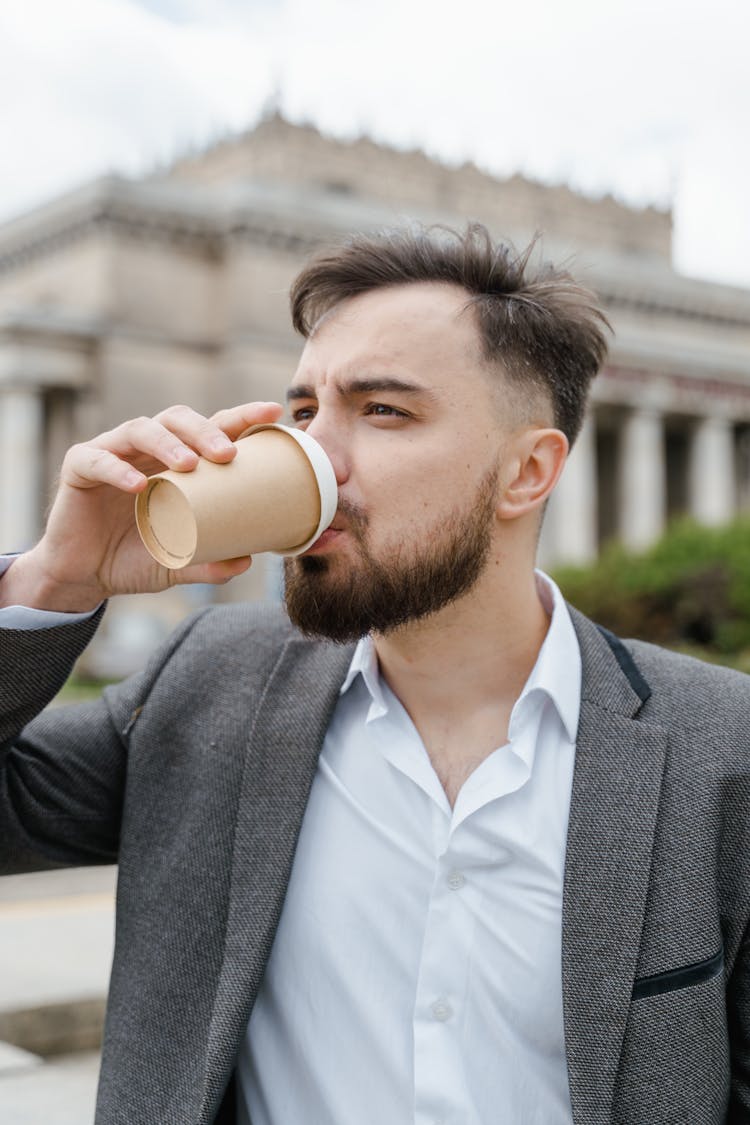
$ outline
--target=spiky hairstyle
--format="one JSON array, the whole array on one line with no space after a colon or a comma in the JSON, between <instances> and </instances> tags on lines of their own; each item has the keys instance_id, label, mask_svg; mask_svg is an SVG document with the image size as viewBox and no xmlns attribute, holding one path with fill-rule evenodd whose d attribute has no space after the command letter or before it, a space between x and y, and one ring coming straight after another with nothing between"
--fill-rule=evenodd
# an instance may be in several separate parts
<instances>
[{"instance_id":1,"label":"spiky hairstyle","mask_svg":"<svg viewBox=\"0 0 750 1125\"><path fill-rule=\"evenodd\" d=\"M337 249L321 253L304 268L293 283L290 295L293 327L307 339L322 316L345 299L377 289L419 282L444 282L460 286L467 292L467 305L474 308L485 360L498 364L520 391L544 395L552 406L555 423L573 443L582 424L589 385L606 358L608 321L592 292L577 283L569 273L548 263L536 263L536 239L520 253L507 243L494 242L485 226L472 222L463 233L441 227L404 227L373 234L357 234Z\"/></svg>"}]
</instances>

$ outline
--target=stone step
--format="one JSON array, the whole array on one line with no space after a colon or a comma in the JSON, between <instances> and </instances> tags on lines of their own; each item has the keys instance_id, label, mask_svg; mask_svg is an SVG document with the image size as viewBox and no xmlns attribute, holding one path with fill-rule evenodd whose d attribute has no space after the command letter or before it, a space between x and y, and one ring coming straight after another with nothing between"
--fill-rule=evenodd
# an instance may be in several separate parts
<instances>
[{"instance_id":1,"label":"stone step","mask_svg":"<svg viewBox=\"0 0 750 1125\"><path fill-rule=\"evenodd\" d=\"M9 1125L93 1125L99 1067L99 1055L95 1052L83 1052L42 1062L30 1067L0 1073L0 1122Z\"/></svg>"},{"instance_id":2,"label":"stone step","mask_svg":"<svg viewBox=\"0 0 750 1125\"><path fill-rule=\"evenodd\" d=\"M0 1080L8 1075L35 1069L43 1064L43 1060L38 1056L13 1044L0 1040Z\"/></svg>"}]
</instances>

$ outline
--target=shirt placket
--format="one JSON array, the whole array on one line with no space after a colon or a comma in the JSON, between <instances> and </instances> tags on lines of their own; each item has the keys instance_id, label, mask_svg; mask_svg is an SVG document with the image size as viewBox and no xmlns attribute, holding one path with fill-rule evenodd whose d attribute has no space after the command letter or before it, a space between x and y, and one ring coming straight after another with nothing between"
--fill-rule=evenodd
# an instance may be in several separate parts
<instances>
[{"instance_id":1,"label":"shirt placket","mask_svg":"<svg viewBox=\"0 0 750 1125\"><path fill-rule=\"evenodd\" d=\"M463 1045L467 995L473 942L473 912L466 907L473 891L469 858L460 851L460 838L466 834L460 827L451 832L451 819L436 807L433 812L433 824L437 850L434 877L426 919L414 1010L414 1125L469 1125L466 1084L463 1061Z\"/></svg>"}]
</instances>

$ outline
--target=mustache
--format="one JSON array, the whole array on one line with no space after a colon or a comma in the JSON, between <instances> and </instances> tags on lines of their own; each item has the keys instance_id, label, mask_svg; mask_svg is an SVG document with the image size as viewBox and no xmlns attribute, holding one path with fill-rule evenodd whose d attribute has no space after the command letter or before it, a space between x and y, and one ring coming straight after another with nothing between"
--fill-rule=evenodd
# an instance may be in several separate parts
<instances>
[{"instance_id":1,"label":"mustache","mask_svg":"<svg viewBox=\"0 0 750 1125\"><path fill-rule=\"evenodd\" d=\"M356 537L361 537L368 525L369 520L364 507L344 497L339 496L337 508L337 516L342 515L347 521L348 527Z\"/></svg>"}]
</instances>

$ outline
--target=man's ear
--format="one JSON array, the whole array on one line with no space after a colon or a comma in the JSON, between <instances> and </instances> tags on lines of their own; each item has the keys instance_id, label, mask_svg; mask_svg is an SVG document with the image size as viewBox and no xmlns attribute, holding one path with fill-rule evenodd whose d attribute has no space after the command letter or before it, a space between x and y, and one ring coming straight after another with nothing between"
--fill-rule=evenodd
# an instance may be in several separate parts
<instances>
[{"instance_id":1,"label":"man's ear","mask_svg":"<svg viewBox=\"0 0 750 1125\"><path fill-rule=\"evenodd\" d=\"M498 498L497 513L501 519L516 519L542 507L557 483L564 467L569 449L568 439L560 430L551 428L532 428L523 431L511 440L506 463L509 480Z\"/></svg>"}]
</instances>

